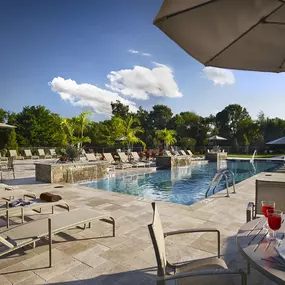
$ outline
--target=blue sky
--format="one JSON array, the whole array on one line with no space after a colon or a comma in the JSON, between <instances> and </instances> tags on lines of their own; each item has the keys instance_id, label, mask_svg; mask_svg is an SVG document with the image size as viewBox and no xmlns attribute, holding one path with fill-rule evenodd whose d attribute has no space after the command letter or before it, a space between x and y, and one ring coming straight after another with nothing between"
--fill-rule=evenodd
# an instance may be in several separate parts
<instances>
[{"instance_id":1,"label":"blue sky","mask_svg":"<svg viewBox=\"0 0 285 285\"><path fill-rule=\"evenodd\" d=\"M80 113L83 109L90 108L95 111L94 120L107 119L111 100L118 98L135 109L140 106L149 110L153 104L165 104L171 107L176 114L182 111L194 111L204 116L221 110L230 103L237 103L245 106L254 118L261 109L270 117L278 116L285 119L284 104L284 74L276 74L208 69L193 59L153 25L152 22L163 0L146 0L142 1L126 0L117 1L111 0L98 1L90 0L78 1L57 0L41 1L35 0L23 1L7 0L1 2L0 23L1 46L0 51L0 64L1 108L17 112L27 105L43 105L62 116L69 117Z\"/></svg>"}]
</instances>

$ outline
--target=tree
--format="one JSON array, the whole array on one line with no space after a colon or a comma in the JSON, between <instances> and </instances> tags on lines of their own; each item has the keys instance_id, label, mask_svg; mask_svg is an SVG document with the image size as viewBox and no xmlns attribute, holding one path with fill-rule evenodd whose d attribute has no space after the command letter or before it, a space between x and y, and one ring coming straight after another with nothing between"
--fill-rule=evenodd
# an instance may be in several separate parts
<instances>
[{"instance_id":1,"label":"tree","mask_svg":"<svg viewBox=\"0 0 285 285\"><path fill-rule=\"evenodd\" d=\"M166 129L158 130L155 132L156 138L158 142L161 141L163 142L163 147L164 149L168 149L168 147L176 142L176 137L175 139L176 132L173 130L168 130L165 128Z\"/></svg>"},{"instance_id":2,"label":"tree","mask_svg":"<svg viewBox=\"0 0 285 285\"><path fill-rule=\"evenodd\" d=\"M123 132L123 136L124 138L123 143L127 144L129 150L132 144L141 144L145 147L146 146L144 142L139 138L138 139L137 134L142 133L144 132L143 128L140 125L140 121L136 118L132 116L128 116L126 120L122 120L121 123Z\"/></svg>"},{"instance_id":3,"label":"tree","mask_svg":"<svg viewBox=\"0 0 285 285\"><path fill-rule=\"evenodd\" d=\"M89 117L91 116L91 112L89 111L84 111L78 116L73 118L75 130L78 134L80 139L81 139L81 142L78 143L78 148L80 145L81 147L83 142L88 142L91 141L86 138L84 138L84 131L87 131L87 129L90 124L90 122Z\"/></svg>"},{"instance_id":4,"label":"tree","mask_svg":"<svg viewBox=\"0 0 285 285\"><path fill-rule=\"evenodd\" d=\"M166 128L171 119L173 114L170 108L164 105L154 105L153 108L153 110L149 112L150 127L154 129L155 130L160 130Z\"/></svg>"},{"instance_id":5,"label":"tree","mask_svg":"<svg viewBox=\"0 0 285 285\"><path fill-rule=\"evenodd\" d=\"M10 130L8 137L7 143L5 148L8 150L14 150L18 151L18 146L16 134L15 130L14 128Z\"/></svg>"},{"instance_id":6,"label":"tree","mask_svg":"<svg viewBox=\"0 0 285 285\"><path fill-rule=\"evenodd\" d=\"M65 142L66 140L67 144L72 145L78 144L78 146L82 144L84 142L89 142L91 141L89 137L79 137L75 135L75 131L78 126L76 118L68 119L70 118L63 118L61 122L61 129L63 133L65 136Z\"/></svg>"},{"instance_id":7,"label":"tree","mask_svg":"<svg viewBox=\"0 0 285 285\"><path fill-rule=\"evenodd\" d=\"M126 119L128 117L129 113L129 106L127 105L125 105L118 100L115 101L117 102L111 102L112 114L117 117L124 119Z\"/></svg>"},{"instance_id":8,"label":"tree","mask_svg":"<svg viewBox=\"0 0 285 285\"><path fill-rule=\"evenodd\" d=\"M185 150L190 149L193 153L195 150L196 140L188 137L183 137L182 139L181 137L180 144L181 148Z\"/></svg>"}]
</instances>

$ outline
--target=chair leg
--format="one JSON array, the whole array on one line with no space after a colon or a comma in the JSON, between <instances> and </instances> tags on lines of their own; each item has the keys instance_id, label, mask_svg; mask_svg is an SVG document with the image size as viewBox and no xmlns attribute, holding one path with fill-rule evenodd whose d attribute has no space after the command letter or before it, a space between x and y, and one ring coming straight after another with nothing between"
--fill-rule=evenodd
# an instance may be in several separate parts
<instances>
[{"instance_id":1,"label":"chair leg","mask_svg":"<svg viewBox=\"0 0 285 285\"><path fill-rule=\"evenodd\" d=\"M49 267L52 267L52 231L51 220L49 217L48 221L48 225L49 237Z\"/></svg>"}]
</instances>

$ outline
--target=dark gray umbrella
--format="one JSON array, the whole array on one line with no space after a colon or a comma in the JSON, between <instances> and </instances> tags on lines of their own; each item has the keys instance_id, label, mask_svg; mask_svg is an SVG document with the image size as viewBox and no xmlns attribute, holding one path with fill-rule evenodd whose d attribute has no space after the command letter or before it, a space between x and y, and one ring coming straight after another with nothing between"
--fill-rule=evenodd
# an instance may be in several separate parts
<instances>
[{"instance_id":1,"label":"dark gray umbrella","mask_svg":"<svg viewBox=\"0 0 285 285\"><path fill-rule=\"evenodd\" d=\"M153 23L189 54L200 62L207 66L211 66L235 69L274 72L280 72L284 71L285 65L285 1L281 0L194 0L182 1L165 0Z\"/></svg>"},{"instance_id":2,"label":"dark gray umbrella","mask_svg":"<svg viewBox=\"0 0 285 285\"><path fill-rule=\"evenodd\" d=\"M268 145L285 145L285 137L282 137L277 139L266 143Z\"/></svg>"}]
</instances>

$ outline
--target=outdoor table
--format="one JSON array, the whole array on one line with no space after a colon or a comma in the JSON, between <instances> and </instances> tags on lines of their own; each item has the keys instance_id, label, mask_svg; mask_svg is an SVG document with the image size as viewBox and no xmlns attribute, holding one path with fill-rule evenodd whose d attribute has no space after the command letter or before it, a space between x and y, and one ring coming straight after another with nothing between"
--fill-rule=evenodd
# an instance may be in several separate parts
<instances>
[{"instance_id":1,"label":"outdoor table","mask_svg":"<svg viewBox=\"0 0 285 285\"><path fill-rule=\"evenodd\" d=\"M285 261L279 256L274 247L276 244L276 242L269 242L266 236L267 230L262 228L267 220L264 216L261 218L255 219L243 225L238 232L237 237L237 245L244 259L254 268L260 272L264 275L269 279L279 284L285 284ZM285 224L283 221L281 228L277 232L277 238L283 240L283 244L285 242L284 235L285 228ZM285 215L283 215L283 220L284 222Z\"/></svg>"}]
</instances>

